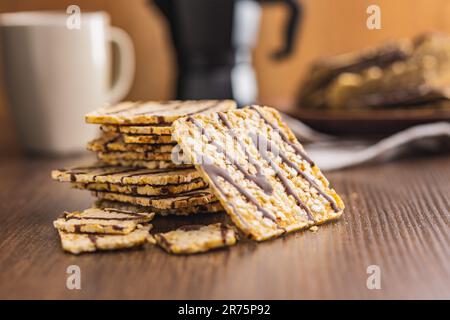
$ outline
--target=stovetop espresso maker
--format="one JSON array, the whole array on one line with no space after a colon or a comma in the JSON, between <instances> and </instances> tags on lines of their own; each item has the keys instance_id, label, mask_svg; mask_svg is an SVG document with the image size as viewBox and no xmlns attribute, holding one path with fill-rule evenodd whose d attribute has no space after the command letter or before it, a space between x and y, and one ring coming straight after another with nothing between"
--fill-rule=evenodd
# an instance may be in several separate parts
<instances>
[{"instance_id":1,"label":"stovetop espresso maker","mask_svg":"<svg viewBox=\"0 0 450 320\"><path fill-rule=\"evenodd\" d=\"M301 4L296 0L148 0L156 4L167 20L170 28L171 36L176 53L178 72L176 93L177 99L235 99L239 105L251 104L256 101L258 88L254 70L252 64L251 51L255 44L258 34L261 12L260 4L270 2L284 4L289 8L289 18L284 31L284 46L272 54L273 59L281 60L292 51L297 27L299 23L302 11Z\"/></svg>"}]
</instances>

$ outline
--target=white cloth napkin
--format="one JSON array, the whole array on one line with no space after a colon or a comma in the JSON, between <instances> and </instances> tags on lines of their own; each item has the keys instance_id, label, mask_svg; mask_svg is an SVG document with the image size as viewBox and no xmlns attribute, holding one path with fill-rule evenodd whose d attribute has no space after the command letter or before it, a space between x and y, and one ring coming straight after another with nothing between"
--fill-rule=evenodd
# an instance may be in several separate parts
<instances>
[{"instance_id":1,"label":"white cloth napkin","mask_svg":"<svg viewBox=\"0 0 450 320\"><path fill-rule=\"evenodd\" d=\"M330 171L358 165L369 162L381 162L394 159L411 151L430 152L446 151L450 150L450 122L439 122L415 126L390 136L377 141L371 140L338 138L338 137L323 134L310 128L300 121L287 115L283 114L283 118L295 134L304 145L309 155L323 171Z\"/></svg>"}]
</instances>

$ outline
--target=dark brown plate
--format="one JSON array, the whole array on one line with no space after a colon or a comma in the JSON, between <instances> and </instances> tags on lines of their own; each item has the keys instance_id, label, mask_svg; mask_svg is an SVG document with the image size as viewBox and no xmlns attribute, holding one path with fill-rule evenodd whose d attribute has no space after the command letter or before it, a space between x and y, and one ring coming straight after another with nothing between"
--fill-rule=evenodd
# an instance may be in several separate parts
<instances>
[{"instance_id":1,"label":"dark brown plate","mask_svg":"<svg viewBox=\"0 0 450 320\"><path fill-rule=\"evenodd\" d=\"M394 133L415 125L441 121L450 121L450 109L407 109L385 110L344 111L328 110L312 110L290 107L292 108L282 108L282 111L300 120L312 128L325 133L343 135L367 134L368 135L381 135Z\"/></svg>"}]
</instances>

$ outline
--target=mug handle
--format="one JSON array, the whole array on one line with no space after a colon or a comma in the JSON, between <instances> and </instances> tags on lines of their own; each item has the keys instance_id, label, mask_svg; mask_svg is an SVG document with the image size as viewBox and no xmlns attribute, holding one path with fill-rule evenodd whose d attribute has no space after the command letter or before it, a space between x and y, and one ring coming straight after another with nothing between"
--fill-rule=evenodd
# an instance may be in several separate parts
<instances>
[{"instance_id":1,"label":"mug handle","mask_svg":"<svg viewBox=\"0 0 450 320\"><path fill-rule=\"evenodd\" d=\"M131 37L122 29L115 27L110 27L109 34L109 41L116 45L118 54L118 69L117 77L112 86L107 94L106 98L109 103L116 103L123 99L128 93L133 83L135 70L135 55L134 46Z\"/></svg>"}]
</instances>

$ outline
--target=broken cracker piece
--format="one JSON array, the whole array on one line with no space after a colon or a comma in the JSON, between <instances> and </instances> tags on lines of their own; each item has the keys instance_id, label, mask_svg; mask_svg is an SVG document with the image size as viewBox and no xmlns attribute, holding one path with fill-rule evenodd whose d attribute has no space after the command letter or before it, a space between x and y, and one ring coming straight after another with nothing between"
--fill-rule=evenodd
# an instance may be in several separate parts
<instances>
[{"instance_id":1,"label":"broken cracker piece","mask_svg":"<svg viewBox=\"0 0 450 320\"><path fill-rule=\"evenodd\" d=\"M153 235L149 234L148 234L147 238L147 242L152 245L156 245L157 242L156 241L155 237Z\"/></svg>"},{"instance_id":2,"label":"broken cracker piece","mask_svg":"<svg viewBox=\"0 0 450 320\"><path fill-rule=\"evenodd\" d=\"M236 231L232 227L219 223L208 225L190 225L181 227L173 231L155 234L154 236L158 245L168 252L176 254L190 254L204 252L221 247L234 245L236 243L237 239Z\"/></svg>"},{"instance_id":3,"label":"broken cracker piece","mask_svg":"<svg viewBox=\"0 0 450 320\"><path fill-rule=\"evenodd\" d=\"M86 233L109 234L128 234L134 230L135 230L138 224L146 223L152 220L154 216L153 212L148 213L144 212L140 213L112 208L106 208L102 209L96 208L90 208L83 211L78 211L70 213L66 213L60 218L54 221L54 227L59 230L72 233Z\"/></svg>"},{"instance_id":4,"label":"broken cracker piece","mask_svg":"<svg viewBox=\"0 0 450 320\"><path fill-rule=\"evenodd\" d=\"M75 254L79 254L85 252L93 252L103 250L114 250L131 248L140 246L146 243L149 232L153 225L149 224L147 225L138 225L136 229L128 234L124 235L89 234L75 233L70 233L60 230L58 231L61 239L62 248L66 251Z\"/></svg>"}]
</instances>

